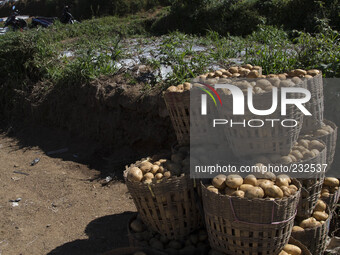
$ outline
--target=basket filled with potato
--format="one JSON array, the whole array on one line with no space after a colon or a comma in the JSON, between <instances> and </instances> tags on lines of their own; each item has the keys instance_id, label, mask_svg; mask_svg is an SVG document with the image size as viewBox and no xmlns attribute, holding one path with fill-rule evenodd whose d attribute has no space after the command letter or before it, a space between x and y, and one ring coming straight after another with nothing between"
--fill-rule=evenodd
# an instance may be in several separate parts
<instances>
[{"instance_id":1,"label":"basket filled with potato","mask_svg":"<svg viewBox=\"0 0 340 255\"><path fill-rule=\"evenodd\" d=\"M300 242L292 237L290 237L289 240L288 244L286 244L283 248L283 250L277 255L312 255L305 245L304 245Z\"/></svg>"},{"instance_id":2,"label":"basket filled with potato","mask_svg":"<svg viewBox=\"0 0 340 255\"><path fill-rule=\"evenodd\" d=\"M166 253L142 247L125 247L121 248L118 248L110 251L103 254L101 255L166 255Z\"/></svg>"},{"instance_id":3,"label":"basket filled with potato","mask_svg":"<svg viewBox=\"0 0 340 255\"><path fill-rule=\"evenodd\" d=\"M331 212L333 212L335 209L339 200L340 195L339 184L339 179L332 177L326 177L324 180L324 181L321 192L321 198L328 206Z\"/></svg>"},{"instance_id":4,"label":"basket filled with potato","mask_svg":"<svg viewBox=\"0 0 340 255\"><path fill-rule=\"evenodd\" d=\"M205 216L206 227L208 232L210 244L213 249L230 254L278 254L288 242L293 225L297 207L300 195L301 185L296 179L292 179L286 175L276 175L272 173L259 171L244 178L237 174L223 175L217 175L210 181L201 182L203 203Z\"/></svg>"},{"instance_id":5,"label":"basket filled with potato","mask_svg":"<svg viewBox=\"0 0 340 255\"><path fill-rule=\"evenodd\" d=\"M327 165L328 163L327 169L329 169L333 161L336 147L337 133L337 126L332 122L328 120L324 120L320 129L314 130L307 133L302 136L306 137L310 137L315 138L321 140L326 144L327 148Z\"/></svg>"},{"instance_id":6,"label":"basket filled with potato","mask_svg":"<svg viewBox=\"0 0 340 255\"><path fill-rule=\"evenodd\" d=\"M275 111L268 115L263 115L255 114L246 106L243 115L234 115L233 96L228 88L216 89L222 96L222 100L225 106L219 108L219 115L221 119L225 119L232 123L237 123L239 124L229 125L224 128L225 134L234 154L239 157L263 154L277 154L284 155L288 154L299 136L303 121L303 114L295 105L291 104L287 105L285 119L294 119L296 124L292 125L282 125L281 105L278 105ZM278 88L295 87L300 87L304 88L306 85L304 81L299 78L281 80L277 77L254 79L219 79L218 84L232 84L242 90L246 102L252 99L254 109L259 110L265 110L272 109L273 103L273 98L276 94L279 98L282 91ZM290 99L303 97L301 93L289 93ZM253 92L251 97L248 96L247 92L250 87ZM273 120L280 120L275 122L268 122L268 119Z\"/></svg>"},{"instance_id":7,"label":"basket filled with potato","mask_svg":"<svg viewBox=\"0 0 340 255\"><path fill-rule=\"evenodd\" d=\"M231 77L246 77L248 74L257 77L262 74L262 68L257 66L253 66L249 64L245 64L247 65L230 67L228 70L222 69L198 76L191 83L187 82L175 86L171 86L163 93L165 102L170 116L170 118L176 134L178 143L181 145L186 145L194 142L199 144L199 143L207 141L204 137L205 137L210 127L210 123L201 121L201 119L194 116L200 116L202 110L195 107L190 107L190 92L193 87L197 87L207 88L202 84L206 84L210 85L216 83L220 79ZM207 104L209 114L210 113L216 113L216 107L213 105ZM195 126L195 134L190 134L190 125ZM214 136L214 138L223 138L223 132L220 133L222 134Z\"/></svg>"},{"instance_id":8,"label":"basket filled with potato","mask_svg":"<svg viewBox=\"0 0 340 255\"><path fill-rule=\"evenodd\" d=\"M189 172L190 163L188 147L181 147L176 154L172 154L170 158L145 158L127 167L124 173L126 184L142 220L150 229L170 239L178 239L189 234L199 228L202 224L202 218L198 206L197 186L195 179L190 179Z\"/></svg>"},{"instance_id":9,"label":"basket filled with potato","mask_svg":"<svg viewBox=\"0 0 340 255\"><path fill-rule=\"evenodd\" d=\"M323 86L322 75L321 71L314 69L310 70L297 69L289 71L287 76L291 77L304 79L306 81L308 90L311 94L311 99L307 102L304 105L311 114L311 116L304 116L302 128L303 133L310 131L316 130L322 127L324 108Z\"/></svg>"},{"instance_id":10,"label":"basket filled with potato","mask_svg":"<svg viewBox=\"0 0 340 255\"><path fill-rule=\"evenodd\" d=\"M300 219L296 221L296 225L293 228L292 233L292 237L299 241L307 247L313 255L322 255L326 247L326 239L328 234L330 221L332 216L325 202L318 200L314 210L311 216L302 220Z\"/></svg>"},{"instance_id":11,"label":"basket filled with potato","mask_svg":"<svg viewBox=\"0 0 340 255\"><path fill-rule=\"evenodd\" d=\"M165 236L163 236L156 232L151 230L143 223L138 215L134 215L129 221L128 232L130 246L137 247L146 247L150 249L166 253L172 255L205 255L209 251L210 247L208 240L208 236L206 230L202 229L197 230L184 237L180 239L170 239Z\"/></svg>"}]
</instances>

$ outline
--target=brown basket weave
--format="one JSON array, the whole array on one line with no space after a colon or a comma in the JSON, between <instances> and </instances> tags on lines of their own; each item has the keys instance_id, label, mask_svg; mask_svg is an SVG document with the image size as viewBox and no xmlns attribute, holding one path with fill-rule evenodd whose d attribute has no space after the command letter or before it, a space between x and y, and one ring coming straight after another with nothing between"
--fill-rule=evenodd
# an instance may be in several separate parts
<instances>
[{"instance_id":1,"label":"brown basket weave","mask_svg":"<svg viewBox=\"0 0 340 255\"><path fill-rule=\"evenodd\" d=\"M151 255L165 255L167 254L159 251L154 251L154 250L143 247L123 247L125 248L120 248L113 250L110 251L103 254L101 255L132 255L137 252L142 251L146 253L144 254Z\"/></svg>"},{"instance_id":2,"label":"brown basket weave","mask_svg":"<svg viewBox=\"0 0 340 255\"><path fill-rule=\"evenodd\" d=\"M331 219L332 216L327 207L327 213L329 214L329 218L325 221L325 223L318 227L314 228L305 229L304 231L298 232L292 232L292 237L296 239L306 246L313 255L323 255L324 252L326 248L326 240L329 230L329 226Z\"/></svg>"},{"instance_id":3,"label":"brown basket weave","mask_svg":"<svg viewBox=\"0 0 340 255\"><path fill-rule=\"evenodd\" d=\"M202 226L202 218L198 208L196 198L197 200L195 180L193 180L188 176L175 177L175 176L158 183L153 183L149 185L142 183L135 183L131 182L126 179L126 184L143 222L151 229L170 239L179 239L189 234Z\"/></svg>"},{"instance_id":4,"label":"brown basket weave","mask_svg":"<svg viewBox=\"0 0 340 255\"><path fill-rule=\"evenodd\" d=\"M321 195L321 198L328 206L331 212L334 212L335 209L339 200L340 194L340 190L338 189L334 194L330 194L330 196L328 197L322 197Z\"/></svg>"},{"instance_id":5,"label":"brown basket weave","mask_svg":"<svg viewBox=\"0 0 340 255\"><path fill-rule=\"evenodd\" d=\"M324 172L323 174L322 172L319 176L313 179L299 179L301 183L308 182L310 183L307 185L302 185L301 192L301 197L298 206L297 213L297 217L302 218L307 217L312 214L315 207L318 199L319 199L322 188L323 183L325 176Z\"/></svg>"},{"instance_id":6,"label":"brown basket weave","mask_svg":"<svg viewBox=\"0 0 340 255\"><path fill-rule=\"evenodd\" d=\"M231 148L235 156L242 157L249 155L264 154L276 153L275 154L287 155L297 140L302 126L303 118L303 113L294 105L287 105L287 113L284 119L294 119L299 123L294 127L284 127L278 122L275 123L273 128L271 122L267 122L266 119L282 119L280 107L271 115L263 116L255 115L245 108L245 116L233 115L231 103L233 99L230 94L226 99L228 106L223 108L221 117L225 118L234 122L242 123L245 120L258 119L264 121L264 126L260 127L252 127L239 125L239 124L232 127L227 127L224 129ZM256 109L269 109L272 104L272 93L257 94L253 95L254 104ZM299 98L301 95L297 93L291 93L291 98ZM245 95L245 100L248 98Z\"/></svg>"},{"instance_id":7,"label":"brown basket weave","mask_svg":"<svg viewBox=\"0 0 340 255\"><path fill-rule=\"evenodd\" d=\"M324 106L323 83L322 78L322 74L320 73L312 78L307 80L307 88L311 93L311 98L309 102L305 103L305 106L309 111L312 115L310 116L304 116L303 123L301 131L303 133L321 128L323 120Z\"/></svg>"},{"instance_id":8,"label":"brown basket weave","mask_svg":"<svg viewBox=\"0 0 340 255\"><path fill-rule=\"evenodd\" d=\"M297 240L292 237L291 236L289 240L289 244L290 244L294 245L300 248L302 252L302 254L300 255L312 255L310 251L309 251L307 247Z\"/></svg>"},{"instance_id":9,"label":"brown basket weave","mask_svg":"<svg viewBox=\"0 0 340 255\"><path fill-rule=\"evenodd\" d=\"M201 183L206 225L209 237L210 244L212 248L231 255L238 254L258 255L259 254L278 254L282 249L284 245L288 243L289 237L294 223L294 219L298 202L300 195L300 191L294 195L287 198L271 200L272 199L255 199L251 200L246 198L231 197L226 195L217 194L210 191ZM300 190L301 185L296 179L291 180Z\"/></svg>"}]
</instances>

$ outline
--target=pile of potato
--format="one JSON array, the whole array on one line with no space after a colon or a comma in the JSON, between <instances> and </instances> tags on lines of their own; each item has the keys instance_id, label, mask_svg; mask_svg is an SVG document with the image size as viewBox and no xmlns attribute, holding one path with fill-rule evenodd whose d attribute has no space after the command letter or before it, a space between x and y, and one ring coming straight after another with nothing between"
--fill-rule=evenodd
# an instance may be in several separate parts
<instances>
[{"instance_id":1,"label":"pile of potato","mask_svg":"<svg viewBox=\"0 0 340 255\"><path fill-rule=\"evenodd\" d=\"M302 254L302 250L297 246L292 244L286 244L283 249L279 254L280 255L300 255Z\"/></svg>"},{"instance_id":2,"label":"pile of potato","mask_svg":"<svg viewBox=\"0 0 340 255\"><path fill-rule=\"evenodd\" d=\"M323 198L327 198L331 196L329 195L335 194L339 189L339 179L332 177L327 177L324 179L323 188L322 186L321 197Z\"/></svg>"},{"instance_id":3,"label":"pile of potato","mask_svg":"<svg viewBox=\"0 0 340 255\"><path fill-rule=\"evenodd\" d=\"M320 226L325 223L329 216L326 212L326 210L327 206L325 202L321 200L318 200L314 210L312 216L306 219L302 220L298 227L297 225L293 227L292 232L301 232L306 230L304 229L314 228Z\"/></svg>"},{"instance_id":4,"label":"pile of potato","mask_svg":"<svg viewBox=\"0 0 340 255\"><path fill-rule=\"evenodd\" d=\"M205 82L211 85L218 83L225 83L232 84L237 86L245 92L246 92L248 88L253 88L253 94L261 94L272 91L274 87L280 88L281 87L291 87L298 86L304 81L301 79L309 79L316 75L320 73L320 71L315 69L306 71L307 70L297 69L293 70L287 73L279 74L274 74L264 75L260 74L261 67L257 66L253 66L249 64L241 66L235 66L231 67L227 70L225 69L221 69L217 71L202 75L196 78L201 82ZM186 82L176 86L170 86L167 90L167 92L182 92L190 90L193 86L190 82ZM250 78L248 79L257 78L253 82L245 79L237 79L239 78ZM228 89L223 90L225 94L230 95L231 93ZM193 85L201 86L197 83Z\"/></svg>"},{"instance_id":5,"label":"pile of potato","mask_svg":"<svg viewBox=\"0 0 340 255\"><path fill-rule=\"evenodd\" d=\"M269 172L267 173L262 173L260 172L255 175L249 175L244 178L236 174L232 174L227 176L222 174L218 175L211 180L211 185L206 186L208 190L215 193L224 195L250 199L259 198L264 198L279 199L293 195L298 191L298 187L292 183L290 177L286 175L281 175L275 176L275 174Z\"/></svg>"},{"instance_id":6,"label":"pile of potato","mask_svg":"<svg viewBox=\"0 0 340 255\"><path fill-rule=\"evenodd\" d=\"M202 229L197 231L186 237L181 240L170 240L166 237L159 234L153 231L148 230L141 220L138 217L130 223L130 229L132 234L135 239L139 241L140 245L146 247L150 247L154 249L164 251L169 254L179 254L181 255L200 254L196 251L206 251L204 254L210 249L207 232Z\"/></svg>"},{"instance_id":7,"label":"pile of potato","mask_svg":"<svg viewBox=\"0 0 340 255\"><path fill-rule=\"evenodd\" d=\"M127 179L132 182L141 182L145 184L158 183L173 176L177 176L178 177L183 175L189 173L190 165L189 147L180 147L177 152L171 155L171 159L152 159L157 157L148 158L137 163L133 166L128 169L127 175Z\"/></svg>"},{"instance_id":8,"label":"pile of potato","mask_svg":"<svg viewBox=\"0 0 340 255\"><path fill-rule=\"evenodd\" d=\"M312 131L308 132L310 133L305 134L305 136L310 137L322 137L333 133L334 131L334 129L329 125L323 124L323 126L319 129Z\"/></svg>"},{"instance_id":9,"label":"pile of potato","mask_svg":"<svg viewBox=\"0 0 340 255\"><path fill-rule=\"evenodd\" d=\"M314 158L320 154L320 152L324 150L325 146L324 144L317 140L300 139L292 148L289 154L285 156L281 156L280 154L273 154L261 155L252 157L252 161L264 164L288 164L297 162Z\"/></svg>"}]
</instances>

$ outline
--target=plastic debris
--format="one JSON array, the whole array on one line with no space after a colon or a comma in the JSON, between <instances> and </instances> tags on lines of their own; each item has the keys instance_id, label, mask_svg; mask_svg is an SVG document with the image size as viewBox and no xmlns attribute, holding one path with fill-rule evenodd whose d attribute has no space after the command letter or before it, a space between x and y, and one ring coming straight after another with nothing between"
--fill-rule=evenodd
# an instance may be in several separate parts
<instances>
[{"instance_id":1,"label":"plastic debris","mask_svg":"<svg viewBox=\"0 0 340 255\"><path fill-rule=\"evenodd\" d=\"M28 176L29 174L24 172L18 171L13 171L13 173L20 174Z\"/></svg>"},{"instance_id":2,"label":"plastic debris","mask_svg":"<svg viewBox=\"0 0 340 255\"><path fill-rule=\"evenodd\" d=\"M40 158L37 158L33 160L30 164L32 166L36 165L40 160Z\"/></svg>"}]
</instances>

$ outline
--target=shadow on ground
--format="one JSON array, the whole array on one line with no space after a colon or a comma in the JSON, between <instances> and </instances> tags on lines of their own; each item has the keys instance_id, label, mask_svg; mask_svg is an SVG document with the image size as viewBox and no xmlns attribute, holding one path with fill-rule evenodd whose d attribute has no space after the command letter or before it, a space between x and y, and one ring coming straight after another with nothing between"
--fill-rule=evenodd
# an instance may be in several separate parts
<instances>
[{"instance_id":1,"label":"shadow on ground","mask_svg":"<svg viewBox=\"0 0 340 255\"><path fill-rule=\"evenodd\" d=\"M124 213L106 216L97 219L90 222L86 227L85 232L88 236L88 239L76 240L62 245L56 248L46 255L93 255L101 254L107 251L111 250L115 248L124 247L128 246L127 229L127 225L128 221L134 213L132 212L124 212Z\"/></svg>"}]
</instances>

